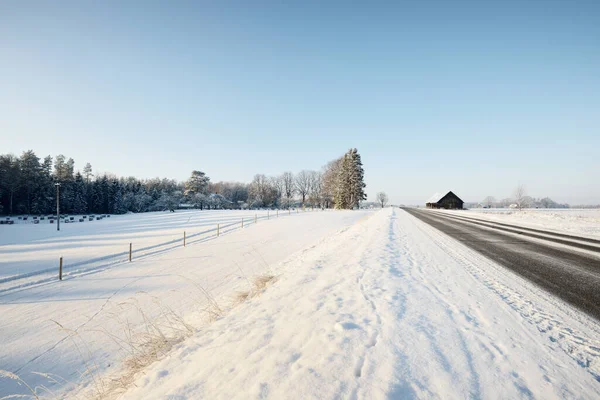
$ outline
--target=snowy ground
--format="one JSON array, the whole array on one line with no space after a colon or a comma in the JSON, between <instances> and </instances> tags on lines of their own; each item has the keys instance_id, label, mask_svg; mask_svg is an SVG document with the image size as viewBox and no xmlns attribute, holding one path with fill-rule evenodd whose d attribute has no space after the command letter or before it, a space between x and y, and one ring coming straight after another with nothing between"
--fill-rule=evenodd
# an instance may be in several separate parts
<instances>
[{"instance_id":1,"label":"snowy ground","mask_svg":"<svg viewBox=\"0 0 600 400\"><path fill-rule=\"evenodd\" d=\"M258 298L251 300L182 344L166 358L148 369L124 398L128 399L189 398L231 399L244 398L360 398L367 399L390 398L598 398L600 394L600 348L598 323L577 312L402 211L387 209L306 251L281 267L279 281Z\"/></svg>"},{"instance_id":2,"label":"snowy ground","mask_svg":"<svg viewBox=\"0 0 600 400\"><path fill-rule=\"evenodd\" d=\"M582 236L594 238L600 238L600 209L525 209L520 211L512 209L470 209L466 211L459 211L439 210L442 212L517 225L521 225L527 227L569 233Z\"/></svg>"},{"instance_id":3,"label":"snowy ground","mask_svg":"<svg viewBox=\"0 0 600 400\"><path fill-rule=\"evenodd\" d=\"M196 327L203 323L207 301L206 293L217 298L221 307L226 308L237 287L248 285L245 279L261 273L321 238L350 225L364 216L367 212L299 212L261 220L242 229L237 228L222 236L206 241L190 241L185 249L180 245L173 249L82 275L69 275L61 282L54 280L36 286L0 293L0 368L21 375L27 382L37 386L49 380L32 373L37 372L56 374L61 384L50 385L52 389L77 386L80 380L93 387L100 376L109 375L121 369L120 361L127 357L129 349L123 343L130 327L136 333L148 326L145 320L157 320L167 335L183 327L172 319L182 316ZM44 240L42 234L22 246L22 252L5 252L24 261L46 257L44 244L50 241L56 246L58 240L63 246L63 251L75 250L80 243L100 241L99 246L108 246L121 235L137 235L134 240L164 240L164 232L170 230L175 234L184 228L190 230L187 221L194 221L195 225L212 225L228 216L237 222L244 212L225 212L156 213L124 217L121 226L118 218L95 226L98 231L85 227L85 234L75 231L60 231L68 238L55 238L48 232L49 238ZM0 378L0 396L22 391L15 382ZM95 370L82 378L80 376L85 370ZM22 228L38 228L37 224ZM34 250L26 246L41 246ZM63 379L73 383L64 385Z\"/></svg>"},{"instance_id":4,"label":"snowy ground","mask_svg":"<svg viewBox=\"0 0 600 400\"><path fill-rule=\"evenodd\" d=\"M61 229L58 233L55 225L42 220L40 224L24 223L12 225L0 225L0 293L16 287L56 279L58 272L59 258L63 257L64 271L67 275L104 267L118 262L122 262L128 258L129 243L132 243L134 257L148 256L183 244L183 235L185 230L188 243L205 239L216 234L216 227L219 223L222 230L240 227L243 218L247 226L254 221L255 216L264 219L277 216L279 211L209 211L189 210L191 211L162 212L122 215L114 215L99 221L90 221L61 224ZM289 211L281 211L281 216L287 216Z\"/></svg>"},{"instance_id":5,"label":"snowy ground","mask_svg":"<svg viewBox=\"0 0 600 400\"><path fill-rule=\"evenodd\" d=\"M0 297L1 366L39 385L44 380L30 371L54 372L69 380L79 380L77 372L90 367L91 359L100 366L99 374L84 377L89 390L95 390L101 376L123 373L119 361L128 357L126 350L109 340L106 330L116 335L125 328L124 319L141 326L138 309L144 309L148 319L163 314L165 303L197 329L184 342L176 343L169 353L135 376L134 382L120 399L354 398L358 399L451 398L598 398L600 394L600 324L401 210L387 209L377 212L310 213L293 218L264 222L215 240L155 256L125 266ZM279 276L261 295L224 309L222 315L213 322L201 318L208 302L197 287L206 288L219 305L250 285L246 278L266 272ZM0 380L0 395L20 390L12 381ZM73 331L57 329L54 319Z\"/></svg>"}]
</instances>

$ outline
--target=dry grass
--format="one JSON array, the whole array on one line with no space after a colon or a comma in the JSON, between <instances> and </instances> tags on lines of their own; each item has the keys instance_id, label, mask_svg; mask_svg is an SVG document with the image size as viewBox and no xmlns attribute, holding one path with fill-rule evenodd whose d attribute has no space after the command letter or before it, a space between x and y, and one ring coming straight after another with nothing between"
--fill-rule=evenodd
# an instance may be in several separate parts
<instances>
[{"instance_id":1,"label":"dry grass","mask_svg":"<svg viewBox=\"0 0 600 400\"><path fill-rule=\"evenodd\" d=\"M273 275L258 275L260 276L256 276L253 280L254 290L257 292L261 292L265 290L268 286L276 281L276 277Z\"/></svg>"},{"instance_id":2,"label":"dry grass","mask_svg":"<svg viewBox=\"0 0 600 400\"><path fill-rule=\"evenodd\" d=\"M248 300L256 297L263 293L268 286L276 281L276 276L268 274L266 275L262 275L256 276L251 280L246 278L250 285L250 289L243 291L238 291L234 296L232 302L232 308Z\"/></svg>"},{"instance_id":3,"label":"dry grass","mask_svg":"<svg viewBox=\"0 0 600 400\"><path fill-rule=\"evenodd\" d=\"M88 331L95 333L100 333L112 340L123 353L122 367L118 373L101 377L102 368L98 365L88 343L82 337L79 332L65 327L58 322L54 321L61 330L65 331L82 358L85 367L81 377L89 377L90 387L81 387L68 395L72 397L98 400L116 399L133 385L139 373L151 364L161 359L176 345L196 332L196 328L186 323L182 316L166 305L158 298L149 296L159 311L150 317L135 297L116 304L117 310L108 314L117 322L110 327L121 327L117 330L102 328ZM197 288L201 298L199 302L201 311L206 315L206 320L200 324L208 324L223 316L225 312L238 305L263 293L265 289L277 280L277 276L270 274L259 275L249 279L238 264L239 270L248 283L249 289L238 292L234 295L233 302L224 309L210 292L196 281L184 276L179 275ZM0 400L19 399L39 399L42 392L45 398L56 399L60 398L43 385L33 388L18 376L8 371L0 370L0 379L11 379L27 389L28 394L13 394L0 398ZM51 374L34 373L48 379L50 383L72 383ZM124 315L137 316L135 323L124 317ZM139 292L135 295L149 295L144 292ZM266 266L266 261L261 256L262 261Z\"/></svg>"}]
</instances>

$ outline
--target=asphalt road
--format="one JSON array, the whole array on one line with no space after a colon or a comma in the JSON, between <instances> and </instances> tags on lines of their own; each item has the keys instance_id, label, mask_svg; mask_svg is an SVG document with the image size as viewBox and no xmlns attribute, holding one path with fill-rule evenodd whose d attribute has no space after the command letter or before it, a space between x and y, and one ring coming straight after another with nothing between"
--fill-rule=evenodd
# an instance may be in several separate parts
<instances>
[{"instance_id":1,"label":"asphalt road","mask_svg":"<svg viewBox=\"0 0 600 400\"><path fill-rule=\"evenodd\" d=\"M570 247L569 242L552 233L538 230L535 234L523 229L522 233L509 229L488 226L458 217L447 216L440 213L409 208L404 208L407 212L459 241L465 245L518 274L583 311L600 321L600 249L594 244L587 245L575 244ZM558 248L550 243L529 240L524 237L541 238L562 245ZM587 240L570 235L570 239ZM583 248L589 252L581 252L577 247ZM555 237L545 238L545 234Z\"/></svg>"}]
</instances>

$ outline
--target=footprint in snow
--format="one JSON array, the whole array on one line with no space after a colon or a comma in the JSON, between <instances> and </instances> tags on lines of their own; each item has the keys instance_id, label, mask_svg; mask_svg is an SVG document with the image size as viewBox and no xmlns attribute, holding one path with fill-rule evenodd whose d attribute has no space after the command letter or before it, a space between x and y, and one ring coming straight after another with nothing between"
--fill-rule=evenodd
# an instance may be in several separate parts
<instances>
[{"instance_id":1,"label":"footprint in snow","mask_svg":"<svg viewBox=\"0 0 600 400\"><path fill-rule=\"evenodd\" d=\"M337 323L334 325L334 329L337 331L341 332L347 330L360 329L362 328L358 325L354 323L350 322L346 322L342 323Z\"/></svg>"}]
</instances>

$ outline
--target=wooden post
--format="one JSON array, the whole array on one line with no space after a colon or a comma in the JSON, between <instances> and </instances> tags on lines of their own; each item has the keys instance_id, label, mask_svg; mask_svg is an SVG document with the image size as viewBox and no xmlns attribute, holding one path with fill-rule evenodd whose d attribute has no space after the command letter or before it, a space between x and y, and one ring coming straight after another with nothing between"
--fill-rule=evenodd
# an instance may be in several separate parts
<instances>
[{"instance_id":1,"label":"wooden post","mask_svg":"<svg viewBox=\"0 0 600 400\"><path fill-rule=\"evenodd\" d=\"M186 244L186 231L184 231L183 240L183 245L185 248Z\"/></svg>"},{"instance_id":2,"label":"wooden post","mask_svg":"<svg viewBox=\"0 0 600 400\"><path fill-rule=\"evenodd\" d=\"M220 224L217 224L217 238L220 234Z\"/></svg>"},{"instance_id":3,"label":"wooden post","mask_svg":"<svg viewBox=\"0 0 600 400\"><path fill-rule=\"evenodd\" d=\"M62 280L63 262L63 258L61 255L59 262L59 280Z\"/></svg>"},{"instance_id":4,"label":"wooden post","mask_svg":"<svg viewBox=\"0 0 600 400\"><path fill-rule=\"evenodd\" d=\"M132 260L132 243L130 243L129 250L129 262L133 261Z\"/></svg>"}]
</instances>

